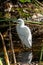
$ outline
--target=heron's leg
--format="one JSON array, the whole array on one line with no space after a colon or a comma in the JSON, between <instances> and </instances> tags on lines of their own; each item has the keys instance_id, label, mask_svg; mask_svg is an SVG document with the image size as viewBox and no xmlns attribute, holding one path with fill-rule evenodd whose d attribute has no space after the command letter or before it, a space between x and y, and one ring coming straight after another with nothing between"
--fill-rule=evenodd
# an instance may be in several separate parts
<instances>
[{"instance_id":1,"label":"heron's leg","mask_svg":"<svg viewBox=\"0 0 43 65\"><path fill-rule=\"evenodd\" d=\"M23 49L26 50L26 47L23 43Z\"/></svg>"},{"instance_id":2,"label":"heron's leg","mask_svg":"<svg viewBox=\"0 0 43 65\"><path fill-rule=\"evenodd\" d=\"M24 45L23 41L21 42L24 50L27 50L29 48L25 46L27 45Z\"/></svg>"},{"instance_id":3,"label":"heron's leg","mask_svg":"<svg viewBox=\"0 0 43 65\"><path fill-rule=\"evenodd\" d=\"M27 48L24 44L23 47L23 49L26 50L28 50L28 46Z\"/></svg>"},{"instance_id":4,"label":"heron's leg","mask_svg":"<svg viewBox=\"0 0 43 65\"><path fill-rule=\"evenodd\" d=\"M21 41L24 51L25 49L25 44L24 46L23 41Z\"/></svg>"},{"instance_id":5,"label":"heron's leg","mask_svg":"<svg viewBox=\"0 0 43 65\"><path fill-rule=\"evenodd\" d=\"M23 48L25 48L25 45L23 43Z\"/></svg>"}]
</instances>

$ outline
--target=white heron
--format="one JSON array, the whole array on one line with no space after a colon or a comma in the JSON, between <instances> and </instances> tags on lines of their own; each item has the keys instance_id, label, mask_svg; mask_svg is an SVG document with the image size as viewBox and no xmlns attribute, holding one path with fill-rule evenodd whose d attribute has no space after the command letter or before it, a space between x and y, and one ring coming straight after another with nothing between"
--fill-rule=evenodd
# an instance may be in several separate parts
<instances>
[{"instance_id":1,"label":"white heron","mask_svg":"<svg viewBox=\"0 0 43 65\"><path fill-rule=\"evenodd\" d=\"M33 47L32 46L32 36L30 28L25 25L23 20L22 19L18 19L17 22L18 23L16 27L17 33L23 45L24 45L29 48Z\"/></svg>"},{"instance_id":2,"label":"white heron","mask_svg":"<svg viewBox=\"0 0 43 65\"><path fill-rule=\"evenodd\" d=\"M17 20L17 24L18 23L16 27L17 32L20 39L23 45L24 45L28 48L31 48L32 46L32 36L30 28L25 25L23 19L21 19L21 18ZM32 55L31 51L28 57L29 61L29 62L30 64L32 59Z\"/></svg>"}]
</instances>

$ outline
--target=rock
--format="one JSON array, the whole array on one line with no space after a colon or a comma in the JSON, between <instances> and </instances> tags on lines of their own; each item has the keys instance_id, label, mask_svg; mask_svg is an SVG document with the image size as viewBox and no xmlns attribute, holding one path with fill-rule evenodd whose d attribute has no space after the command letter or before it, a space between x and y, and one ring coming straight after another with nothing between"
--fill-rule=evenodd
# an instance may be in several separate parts
<instances>
[{"instance_id":1,"label":"rock","mask_svg":"<svg viewBox=\"0 0 43 65\"><path fill-rule=\"evenodd\" d=\"M32 17L32 20L38 22L43 21L43 15L39 13L36 14L35 13Z\"/></svg>"},{"instance_id":2,"label":"rock","mask_svg":"<svg viewBox=\"0 0 43 65\"><path fill-rule=\"evenodd\" d=\"M5 10L3 11L7 12L10 12L12 7L13 7L12 3L6 3L5 6Z\"/></svg>"},{"instance_id":3,"label":"rock","mask_svg":"<svg viewBox=\"0 0 43 65\"><path fill-rule=\"evenodd\" d=\"M36 19L38 17L34 14L32 17L32 19Z\"/></svg>"},{"instance_id":4,"label":"rock","mask_svg":"<svg viewBox=\"0 0 43 65\"><path fill-rule=\"evenodd\" d=\"M37 15L38 17L42 17L43 19L43 15L39 13Z\"/></svg>"}]
</instances>

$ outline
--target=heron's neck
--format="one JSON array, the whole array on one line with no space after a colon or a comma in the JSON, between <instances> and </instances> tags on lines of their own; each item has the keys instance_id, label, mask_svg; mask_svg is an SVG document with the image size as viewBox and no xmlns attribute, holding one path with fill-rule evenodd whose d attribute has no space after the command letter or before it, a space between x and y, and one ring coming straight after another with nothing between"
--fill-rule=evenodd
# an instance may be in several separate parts
<instances>
[{"instance_id":1,"label":"heron's neck","mask_svg":"<svg viewBox=\"0 0 43 65\"><path fill-rule=\"evenodd\" d=\"M25 26L24 25L24 22L23 22L18 25L21 27Z\"/></svg>"}]
</instances>

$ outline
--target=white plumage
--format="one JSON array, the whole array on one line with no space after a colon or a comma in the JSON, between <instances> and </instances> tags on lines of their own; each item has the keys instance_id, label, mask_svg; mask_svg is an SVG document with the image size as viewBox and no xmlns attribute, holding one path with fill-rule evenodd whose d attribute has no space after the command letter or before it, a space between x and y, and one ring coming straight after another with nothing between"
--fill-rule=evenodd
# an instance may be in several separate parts
<instances>
[{"instance_id":1,"label":"white plumage","mask_svg":"<svg viewBox=\"0 0 43 65\"><path fill-rule=\"evenodd\" d=\"M33 47L32 46L32 36L30 28L25 25L23 20L22 19L18 19L17 23L18 23L16 27L17 32L20 39L23 45L24 45L29 48Z\"/></svg>"},{"instance_id":2,"label":"white plumage","mask_svg":"<svg viewBox=\"0 0 43 65\"><path fill-rule=\"evenodd\" d=\"M16 25L16 28L18 35L23 45L23 47L25 45L26 47L31 48L32 47L32 34L31 34L31 31L30 28L25 25L24 22L22 19L19 19L16 21L18 24ZM30 51L30 53L28 54L28 56L26 55L27 57L25 57L25 55L24 56L23 58L27 58L28 59L28 63L31 64L32 58L34 56L32 55L32 51ZM26 54L24 53L24 54ZM28 57L28 58L27 58ZM24 60L25 60L25 59Z\"/></svg>"}]
</instances>

